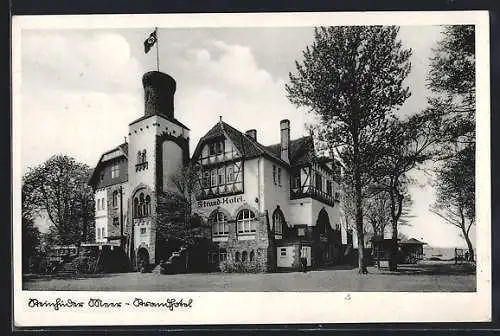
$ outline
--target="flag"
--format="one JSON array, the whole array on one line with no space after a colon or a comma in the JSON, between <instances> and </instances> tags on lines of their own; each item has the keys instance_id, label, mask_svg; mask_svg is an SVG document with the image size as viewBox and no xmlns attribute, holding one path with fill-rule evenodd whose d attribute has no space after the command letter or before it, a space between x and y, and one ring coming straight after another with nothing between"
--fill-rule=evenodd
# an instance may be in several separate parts
<instances>
[{"instance_id":1,"label":"flag","mask_svg":"<svg viewBox=\"0 0 500 336\"><path fill-rule=\"evenodd\" d=\"M144 52L147 53L149 52L151 48L157 41L157 32L155 29L144 42Z\"/></svg>"}]
</instances>

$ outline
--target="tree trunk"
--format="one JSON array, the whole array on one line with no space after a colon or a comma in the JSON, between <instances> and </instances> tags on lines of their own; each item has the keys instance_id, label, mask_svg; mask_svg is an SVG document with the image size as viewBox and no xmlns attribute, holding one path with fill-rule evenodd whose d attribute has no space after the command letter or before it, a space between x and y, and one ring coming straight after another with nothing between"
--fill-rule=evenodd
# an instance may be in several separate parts
<instances>
[{"instance_id":1,"label":"tree trunk","mask_svg":"<svg viewBox=\"0 0 500 336\"><path fill-rule=\"evenodd\" d=\"M398 232L397 223L396 221L395 223L393 218L392 227L392 233L389 257L389 270L392 271L397 271L398 261Z\"/></svg>"},{"instance_id":2,"label":"tree trunk","mask_svg":"<svg viewBox=\"0 0 500 336\"><path fill-rule=\"evenodd\" d=\"M389 271L397 271L398 267L398 228L397 224L402 212L402 208L403 196L396 191L392 189L390 193L391 205L391 209L392 233L390 250L389 255Z\"/></svg>"},{"instance_id":3,"label":"tree trunk","mask_svg":"<svg viewBox=\"0 0 500 336\"><path fill-rule=\"evenodd\" d=\"M355 185L354 192L356 208L355 217L356 227L358 242L358 271L360 274L364 274L368 273L367 268L365 263L364 252L364 234L363 225L362 194L361 176L360 167L359 140L357 134L353 134L354 150L354 183Z\"/></svg>"},{"instance_id":4,"label":"tree trunk","mask_svg":"<svg viewBox=\"0 0 500 336\"><path fill-rule=\"evenodd\" d=\"M467 244L469 253L469 259L470 261L474 261L475 260L474 249L467 231L465 230L465 226L462 226L462 230L464 237L465 240Z\"/></svg>"}]
</instances>

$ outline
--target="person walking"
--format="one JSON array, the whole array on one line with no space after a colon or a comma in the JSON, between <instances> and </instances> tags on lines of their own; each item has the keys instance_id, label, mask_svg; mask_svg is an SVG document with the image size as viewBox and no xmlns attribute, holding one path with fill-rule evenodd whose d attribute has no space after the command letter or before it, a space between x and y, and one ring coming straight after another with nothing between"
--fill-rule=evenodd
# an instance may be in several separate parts
<instances>
[{"instance_id":1,"label":"person walking","mask_svg":"<svg viewBox=\"0 0 500 336\"><path fill-rule=\"evenodd\" d=\"M303 271L305 274L307 271L307 258L303 256L300 259Z\"/></svg>"}]
</instances>

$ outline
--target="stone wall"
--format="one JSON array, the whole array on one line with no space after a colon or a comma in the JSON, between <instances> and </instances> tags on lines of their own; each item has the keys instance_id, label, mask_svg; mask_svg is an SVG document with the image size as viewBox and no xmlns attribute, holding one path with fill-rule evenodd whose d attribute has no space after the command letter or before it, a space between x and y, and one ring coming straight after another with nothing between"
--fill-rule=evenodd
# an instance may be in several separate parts
<instances>
[{"instance_id":1,"label":"stone wall","mask_svg":"<svg viewBox=\"0 0 500 336\"><path fill-rule=\"evenodd\" d=\"M225 250L227 254L227 260L219 265L221 271L228 272L264 272L269 271L268 262L271 255L270 250L268 232L265 213L264 215L260 215L256 227L256 231L254 235L243 235L237 233L237 226L234 220L228 222L228 232L227 241L222 241L214 242L211 251L213 253L221 250ZM242 261L244 253L246 253L246 260ZM236 257L237 252L239 255L239 262ZM251 254L253 258L250 260Z\"/></svg>"}]
</instances>

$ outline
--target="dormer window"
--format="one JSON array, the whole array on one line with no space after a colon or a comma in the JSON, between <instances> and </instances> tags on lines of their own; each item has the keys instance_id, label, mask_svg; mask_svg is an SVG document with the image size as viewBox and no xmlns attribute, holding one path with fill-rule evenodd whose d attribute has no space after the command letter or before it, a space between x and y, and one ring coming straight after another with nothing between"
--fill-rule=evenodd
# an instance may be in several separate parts
<instances>
[{"instance_id":1,"label":"dormer window","mask_svg":"<svg viewBox=\"0 0 500 336\"><path fill-rule=\"evenodd\" d=\"M209 145L209 155L211 156L218 155L224 153L224 141L222 140L220 141L214 142L210 144Z\"/></svg>"}]
</instances>

